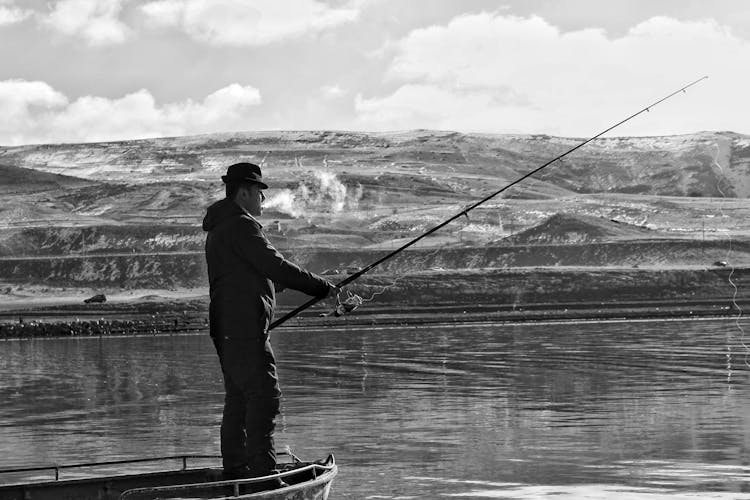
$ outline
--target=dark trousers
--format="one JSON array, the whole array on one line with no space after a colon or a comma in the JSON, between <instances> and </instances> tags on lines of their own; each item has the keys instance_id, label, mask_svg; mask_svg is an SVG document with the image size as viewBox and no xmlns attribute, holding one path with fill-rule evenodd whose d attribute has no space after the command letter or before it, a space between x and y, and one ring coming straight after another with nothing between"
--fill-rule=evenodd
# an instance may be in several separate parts
<instances>
[{"instance_id":1,"label":"dark trousers","mask_svg":"<svg viewBox=\"0 0 750 500\"><path fill-rule=\"evenodd\" d=\"M273 438L275 426L275 418L279 413L279 397L277 392L266 390L258 379L263 377L264 368L262 364L264 359L263 344L243 339L214 339L214 343L221 363L225 389L225 400L221 430L221 449L224 470L236 470L246 467L256 475L264 475L269 473L276 467L276 457Z\"/></svg>"}]
</instances>

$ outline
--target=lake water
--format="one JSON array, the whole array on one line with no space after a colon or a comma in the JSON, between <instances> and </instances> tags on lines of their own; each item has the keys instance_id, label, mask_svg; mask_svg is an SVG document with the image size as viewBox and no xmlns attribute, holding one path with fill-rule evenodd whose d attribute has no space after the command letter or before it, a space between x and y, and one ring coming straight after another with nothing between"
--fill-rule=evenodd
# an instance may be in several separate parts
<instances>
[{"instance_id":1,"label":"lake water","mask_svg":"<svg viewBox=\"0 0 750 500\"><path fill-rule=\"evenodd\" d=\"M284 397L276 440L307 460L334 453L340 468L331 499L470 498L474 499L589 498L646 499L711 498L750 498L750 381L743 321L664 321L509 325L454 325L372 330L274 331L274 340ZM218 454L218 434L223 398L220 370L207 334L151 337L44 339L0 342L0 468L196 453Z\"/></svg>"}]
</instances>

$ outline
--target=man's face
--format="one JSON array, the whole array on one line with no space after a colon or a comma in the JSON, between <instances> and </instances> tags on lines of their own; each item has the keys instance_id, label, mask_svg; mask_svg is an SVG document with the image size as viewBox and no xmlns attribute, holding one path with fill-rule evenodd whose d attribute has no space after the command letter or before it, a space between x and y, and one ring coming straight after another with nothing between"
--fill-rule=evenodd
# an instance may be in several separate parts
<instances>
[{"instance_id":1,"label":"man's face","mask_svg":"<svg viewBox=\"0 0 750 500\"><path fill-rule=\"evenodd\" d=\"M243 208L253 216L260 216L262 213L262 203L265 199L263 191L258 184L253 183L241 188L240 199Z\"/></svg>"}]
</instances>

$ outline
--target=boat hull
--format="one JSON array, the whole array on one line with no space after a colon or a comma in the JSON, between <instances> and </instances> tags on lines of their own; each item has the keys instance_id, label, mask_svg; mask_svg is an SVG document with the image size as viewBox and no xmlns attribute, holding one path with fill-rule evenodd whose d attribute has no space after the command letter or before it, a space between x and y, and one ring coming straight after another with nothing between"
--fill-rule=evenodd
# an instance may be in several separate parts
<instances>
[{"instance_id":1,"label":"boat hull","mask_svg":"<svg viewBox=\"0 0 750 500\"><path fill-rule=\"evenodd\" d=\"M324 460L315 462L296 462L282 466L277 474L258 478L223 480L221 469L213 467L187 468L186 464L182 470L176 470L65 479L59 479L59 468L47 468L55 472L55 480L32 480L0 485L0 500L147 500L184 498L217 500L226 498L251 500L326 500L330 493L332 481L338 471L333 455ZM18 474L24 472L45 470L38 468L0 471L6 474ZM273 489L270 482L279 478L289 486ZM124 467L129 462L111 462L107 465L115 464ZM66 470L79 466L65 466ZM84 464L88 467L102 464ZM167 457L172 459L185 457Z\"/></svg>"}]
</instances>

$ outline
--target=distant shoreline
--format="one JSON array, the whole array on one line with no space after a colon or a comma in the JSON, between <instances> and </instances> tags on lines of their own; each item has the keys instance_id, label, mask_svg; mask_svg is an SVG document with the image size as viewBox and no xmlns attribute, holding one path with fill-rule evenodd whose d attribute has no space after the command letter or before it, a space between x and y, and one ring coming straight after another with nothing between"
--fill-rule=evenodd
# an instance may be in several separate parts
<instances>
[{"instance_id":1,"label":"distant shoreline","mask_svg":"<svg viewBox=\"0 0 750 500\"><path fill-rule=\"evenodd\" d=\"M368 328L487 324L526 324L556 322L580 322L681 319L742 319L744 311L750 311L750 301L736 301L723 297L714 299L631 302L535 303L510 305L460 304L429 307L425 306L403 307L397 310L392 306L380 306L372 309L362 308L341 317L330 316L320 317L326 310L320 308L306 312L275 329L274 333L299 329L320 330L350 328L359 330ZM33 309L0 312L0 339L15 339L49 337L88 337L166 335L208 332L207 313L199 310L183 311L176 310L115 312L112 308L92 310L85 312L55 308L37 308ZM281 308L277 316L281 316L289 308Z\"/></svg>"},{"instance_id":2,"label":"distant shoreline","mask_svg":"<svg viewBox=\"0 0 750 500\"><path fill-rule=\"evenodd\" d=\"M304 327L313 329L478 323L525 323L545 321L600 321L622 319L702 318L742 317L744 311L750 311L749 267L662 266L649 268L621 267L578 267L497 268L437 270L399 275L381 274L363 276L344 291L360 295L366 302L354 311L341 317L332 316L333 300L327 299L284 324L278 329ZM16 289L0 309L0 338L164 334L208 330L208 297L206 288L180 289L106 289L76 288L58 289L41 287ZM278 294L277 318L308 300L307 296L298 292L286 291ZM106 292L106 302L85 304L84 299ZM342 280L345 274L327 277L335 282Z\"/></svg>"}]
</instances>

